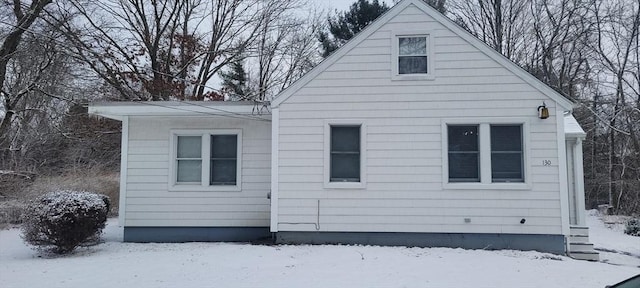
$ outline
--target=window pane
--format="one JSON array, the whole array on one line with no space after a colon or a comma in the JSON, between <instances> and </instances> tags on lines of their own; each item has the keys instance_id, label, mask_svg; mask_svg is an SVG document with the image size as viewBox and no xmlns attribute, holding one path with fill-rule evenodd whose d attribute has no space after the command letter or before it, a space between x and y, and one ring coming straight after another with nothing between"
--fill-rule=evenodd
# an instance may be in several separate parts
<instances>
[{"instance_id":1,"label":"window pane","mask_svg":"<svg viewBox=\"0 0 640 288\"><path fill-rule=\"evenodd\" d=\"M360 152L360 126L331 126L331 151L333 152L337 151L346 152Z\"/></svg>"},{"instance_id":2,"label":"window pane","mask_svg":"<svg viewBox=\"0 0 640 288\"><path fill-rule=\"evenodd\" d=\"M211 151L210 174L210 184L215 185L236 185L237 165L237 135L211 135Z\"/></svg>"},{"instance_id":3,"label":"window pane","mask_svg":"<svg viewBox=\"0 0 640 288\"><path fill-rule=\"evenodd\" d=\"M350 182L360 182L360 126L331 126L331 132L330 139L331 143L330 168L330 181L341 182L341 181Z\"/></svg>"},{"instance_id":4,"label":"window pane","mask_svg":"<svg viewBox=\"0 0 640 288\"><path fill-rule=\"evenodd\" d=\"M454 182L479 182L479 162L478 153L450 153L448 158L449 168L449 181Z\"/></svg>"},{"instance_id":5,"label":"window pane","mask_svg":"<svg viewBox=\"0 0 640 288\"><path fill-rule=\"evenodd\" d=\"M178 136L177 151L177 158L201 158L201 145L202 141L200 136Z\"/></svg>"},{"instance_id":6,"label":"window pane","mask_svg":"<svg viewBox=\"0 0 640 288\"><path fill-rule=\"evenodd\" d=\"M521 136L522 129L522 125L491 125L491 145L492 151L522 151L522 134Z\"/></svg>"},{"instance_id":7,"label":"window pane","mask_svg":"<svg viewBox=\"0 0 640 288\"><path fill-rule=\"evenodd\" d=\"M177 182L201 182L201 170L202 160L177 160Z\"/></svg>"},{"instance_id":8,"label":"window pane","mask_svg":"<svg viewBox=\"0 0 640 288\"><path fill-rule=\"evenodd\" d=\"M426 37L400 37L399 40L399 55L426 55Z\"/></svg>"},{"instance_id":9,"label":"window pane","mask_svg":"<svg viewBox=\"0 0 640 288\"><path fill-rule=\"evenodd\" d=\"M454 182L479 182L479 162L478 125L450 125L447 128L448 148L449 181Z\"/></svg>"},{"instance_id":10,"label":"window pane","mask_svg":"<svg viewBox=\"0 0 640 288\"><path fill-rule=\"evenodd\" d=\"M522 131L522 125L491 125L491 152L492 182L524 182L523 170Z\"/></svg>"},{"instance_id":11,"label":"window pane","mask_svg":"<svg viewBox=\"0 0 640 288\"><path fill-rule=\"evenodd\" d=\"M423 74L428 73L427 60L427 56L400 56L398 63L398 74L418 74L422 73Z\"/></svg>"},{"instance_id":12,"label":"window pane","mask_svg":"<svg viewBox=\"0 0 640 288\"><path fill-rule=\"evenodd\" d=\"M236 185L236 174L237 162L236 158L231 160L211 160L210 184L215 185Z\"/></svg>"},{"instance_id":13,"label":"window pane","mask_svg":"<svg viewBox=\"0 0 640 288\"><path fill-rule=\"evenodd\" d=\"M492 165L492 182L524 182L523 171L523 165L522 153L504 153L494 152L491 157Z\"/></svg>"},{"instance_id":14,"label":"window pane","mask_svg":"<svg viewBox=\"0 0 640 288\"><path fill-rule=\"evenodd\" d=\"M211 135L211 158L236 158L237 152L237 135Z\"/></svg>"},{"instance_id":15,"label":"window pane","mask_svg":"<svg viewBox=\"0 0 640 288\"><path fill-rule=\"evenodd\" d=\"M449 125L448 128L448 151L478 151L478 125Z\"/></svg>"},{"instance_id":16,"label":"window pane","mask_svg":"<svg viewBox=\"0 0 640 288\"><path fill-rule=\"evenodd\" d=\"M360 182L360 154L331 154L331 170L330 181L339 182Z\"/></svg>"}]
</instances>

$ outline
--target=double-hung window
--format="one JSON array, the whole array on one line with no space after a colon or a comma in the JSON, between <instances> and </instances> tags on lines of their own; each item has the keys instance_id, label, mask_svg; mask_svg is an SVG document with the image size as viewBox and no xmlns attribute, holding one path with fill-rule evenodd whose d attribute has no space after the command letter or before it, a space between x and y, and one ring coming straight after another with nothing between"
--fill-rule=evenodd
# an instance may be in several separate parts
<instances>
[{"instance_id":1,"label":"double-hung window","mask_svg":"<svg viewBox=\"0 0 640 288\"><path fill-rule=\"evenodd\" d=\"M524 182L524 166L522 135L522 125L490 125L491 145L491 172L492 182Z\"/></svg>"},{"instance_id":2,"label":"double-hung window","mask_svg":"<svg viewBox=\"0 0 640 288\"><path fill-rule=\"evenodd\" d=\"M392 49L391 53L392 73L392 80L430 80L434 79L434 70L433 63L434 51L432 32L420 31L400 31L392 33Z\"/></svg>"},{"instance_id":3,"label":"double-hung window","mask_svg":"<svg viewBox=\"0 0 640 288\"><path fill-rule=\"evenodd\" d=\"M236 185L237 179L237 154L238 150L237 141L237 135L211 135L211 147L210 170L210 185Z\"/></svg>"},{"instance_id":4,"label":"double-hung window","mask_svg":"<svg viewBox=\"0 0 640 288\"><path fill-rule=\"evenodd\" d=\"M330 182L360 182L360 126L331 126L330 176Z\"/></svg>"},{"instance_id":5,"label":"double-hung window","mask_svg":"<svg viewBox=\"0 0 640 288\"><path fill-rule=\"evenodd\" d=\"M403 36L398 38L398 74L428 74L428 69L427 40L426 36Z\"/></svg>"},{"instance_id":6,"label":"double-hung window","mask_svg":"<svg viewBox=\"0 0 640 288\"><path fill-rule=\"evenodd\" d=\"M198 191L209 190L240 191L241 153L241 130L212 130L210 131L182 131L172 132L173 146L173 164L171 168L173 179L170 190L188 190Z\"/></svg>"},{"instance_id":7,"label":"double-hung window","mask_svg":"<svg viewBox=\"0 0 640 288\"><path fill-rule=\"evenodd\" d=\"M324 169L324 188L331 188L361 189L366 187L365 154L366 151L364 138L365 132L365 124L359 121L343 120L331 120L326 122L325 131L325 148Z\"/></svg>"},{"instance_id":8,"label":"double-hung window","mask_svg":"<svg viewBox=\"0 0 640 288\"><path fill-rule=\"evenodd\" d=\"M448 128L448 142L449 182L480 182L480 157L478 131L478 125L450 125Z\"/></svg>"},{"instance_id":9,"label":"double-hung window","mask_svg":"<svg viewBox=\"0 0 640 288\"><path fill-rule=\"evenodd\" d=\"M450 183L479 183L483 184L502 183L525 183L526 173L524 141L524 123L497 123L457 124L446 123L446 149L447 165L445 182Z\"/></svg>"}]
</instances>

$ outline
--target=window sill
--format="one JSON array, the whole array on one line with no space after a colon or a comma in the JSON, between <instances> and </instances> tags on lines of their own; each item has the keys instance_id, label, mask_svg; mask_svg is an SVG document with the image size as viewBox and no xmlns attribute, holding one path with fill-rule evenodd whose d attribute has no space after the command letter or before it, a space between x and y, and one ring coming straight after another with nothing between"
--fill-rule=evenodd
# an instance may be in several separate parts
<instances>
[{"instance_id":1,"label":"window sill","mask_svg":"<svg viewBox=\"0 0 640 288\"><path fill-rule=\"evenodd\" d=\"M423 74L425 75L417 74L400 74L392 75L391 80L394 81L409 81L430 80L435 80L435 76L431 73L429 74Z\"/></svg>"},{"instance_id":2,"label":"window sill","mask_svg":"<svg viewBox=\"0 0 640 288\"><path fill-rule=\"evenodd\" d=\"M219 186L215 185L203 186L199 184L173 184L175 185L170 185L168 191L171 192L241 192L241 186L239 185Z\"/></svg>"},{"instance_id":3,"label":"window sill","mask_svg":"<svg viewBox=\"0 0 640 288\"><path fill-rule=\"evenodd\" d=\"M530 183L443 183L443 189L448 190L529 190L532 188Z\"/></svg>"},{"instance_id":4,"label":"window sill","mask_svg":"<svg viewBox=\"0 0 640 288\"><path fill-rule=\"evenodd\" d=\"M365 183L361 182L325 182L324 184L324 188L327 189L365 189L366 187Z\"/></svg>"}]
</instances>

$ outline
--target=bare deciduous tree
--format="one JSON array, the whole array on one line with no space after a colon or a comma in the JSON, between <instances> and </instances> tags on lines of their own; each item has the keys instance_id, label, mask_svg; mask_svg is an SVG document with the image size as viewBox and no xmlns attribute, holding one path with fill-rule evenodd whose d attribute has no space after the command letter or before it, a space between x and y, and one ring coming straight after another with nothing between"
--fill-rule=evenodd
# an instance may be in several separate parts
<instances>
[{"instance_id":1,"label":"bare deciduous tree","mask_svg":"<svg viewBox=\"0 0 640 288\"><path fill-rule=\"evenodd\" d=\"M0 2L0 10L7 12L12 10L13 14L12 17L2 17L8 20L12 18L13 22L3 23L10 26L7 35L5 36L0 49L0 98L2 101L4 115L0 123L0 149L7 149L9 145L9 139L7 139L7 133L16 112L14 108L26 94L33 90L37 82L37 77L20 91L9 91L5 84L6 80L8 67L18 48L25 33L34 23L38 18L46 6L50 4L53 0L40 0L32 1L28 4L18 0L12 2L4 1ZM45 62L43 68L49 65Z\"/></svg>"}]
</instances>

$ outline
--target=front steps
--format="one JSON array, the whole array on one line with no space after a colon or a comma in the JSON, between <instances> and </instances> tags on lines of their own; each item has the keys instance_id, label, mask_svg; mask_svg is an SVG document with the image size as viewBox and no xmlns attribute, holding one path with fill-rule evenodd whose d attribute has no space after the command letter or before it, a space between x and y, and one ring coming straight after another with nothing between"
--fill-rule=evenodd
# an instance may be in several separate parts
<instances>
[{"instance_id":1,"label":"front steps","mask_svg":"<svg viewBox=\"0 0 640 288\"><path fill-rule=\"evenodd\" d=\"M599 260L599 253L595 251L593 244L589 242L589 234L588 227L580 226L570 226L570 234L568 238L569 245L569 249L568 254L572 258L580 260L597 261Z\"/></svg>"}]
</instances>

